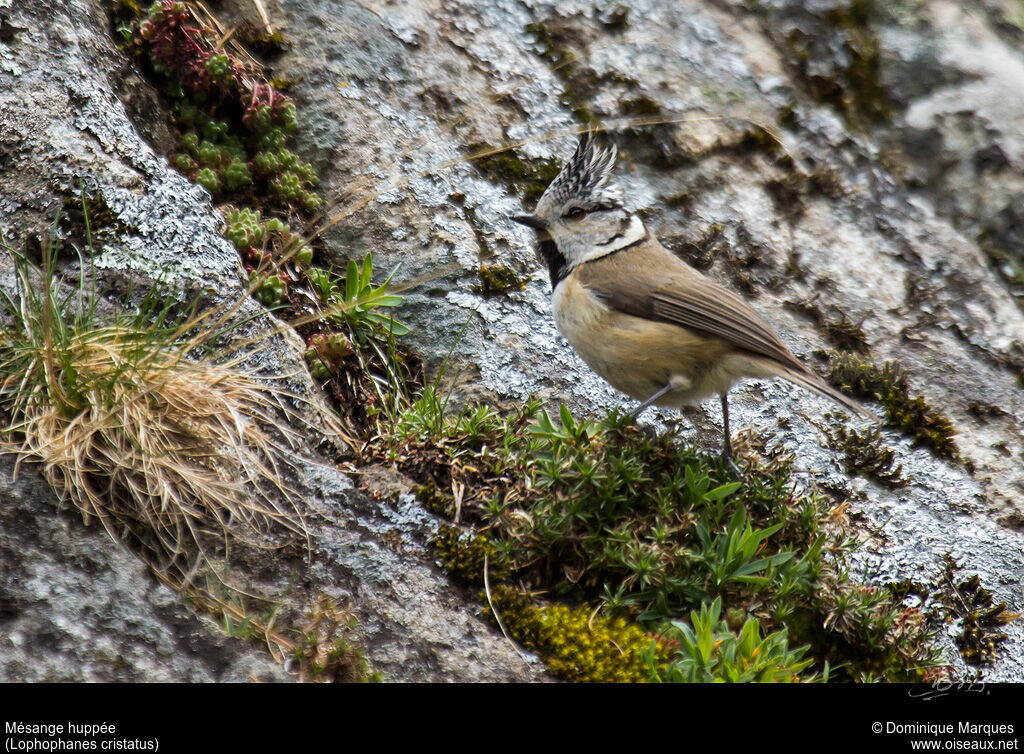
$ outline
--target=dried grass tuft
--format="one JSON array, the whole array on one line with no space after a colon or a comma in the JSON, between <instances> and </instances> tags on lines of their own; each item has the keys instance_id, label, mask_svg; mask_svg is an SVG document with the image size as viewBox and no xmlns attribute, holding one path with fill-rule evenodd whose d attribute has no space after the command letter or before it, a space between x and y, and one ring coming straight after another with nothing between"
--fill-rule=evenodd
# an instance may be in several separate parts
<instances>
[{"instance_id":1,"label":"dried grass tuft","mask_svg":"<svg viewBox=\"0 0 1024 754\"><path fill-rule=\"evenodd\" d=\"M186 359L176 328L163 326L167 310L102 322L95 312L95 298L84 292L60 297L66 287L56 279L49 261L41 274L22 255L14 253L19 281L19 299L6 301L16 326L0 334L0 401L12 420L2 439L0 450L17 454L17 465L36 461L53 490L80 510L86 523L96 519L112 537L133 547L162 577L179 586L186 584L216 546L226 552L233 541L261 547L281 547L306 537L302 517L284 475L295 433L281 424L281 417L295 414L286 407L287 392L246 375L236 363L216 364L212 358Z\"/></svg>"}]
</instances>

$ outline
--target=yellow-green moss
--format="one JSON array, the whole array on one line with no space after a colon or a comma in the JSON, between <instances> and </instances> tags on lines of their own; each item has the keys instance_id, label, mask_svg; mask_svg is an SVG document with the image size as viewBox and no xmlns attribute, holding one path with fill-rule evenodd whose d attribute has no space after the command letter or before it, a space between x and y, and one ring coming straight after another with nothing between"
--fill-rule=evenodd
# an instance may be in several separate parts
<instances>
[{"instance_id":1,"label":"yellow-green moss","mask_svg":"<svg viewBox=\"0 0 1024 754\"><path fill-rule=\"evenodd\" d=\"M523 290L528 280L506 265L481 265L478 269L479 284L472 287L474 291L486 295L503 294L513 290Z\"/></svg>"},{"instance_id":2,"label":"yellow-green moss","mask_svg":"<svg viewBox=\"0 0 1024 754\"><path fill-rule=\"evenodd\" d=\"M512 588L501 586L491 591L492 602L507 629L518 642L541 655L549 672L568 681L583 682L646 682L647 674L644 653L653 650L656 664L664 664L669 654L661 643L638 626L620 617L608 617L594 613L593 609L585 605L573 608L558 604L540 606L533 604L528 596Z\"/></svg>"},{"instance_id":3,"label":"yellow-green moss","mask_svg":"<svg viewBox=\"0 0 1024 754\"><path fill-rule=\"evenodd\" d=\"M432 480L413 489L413 493L426 509L437 515L450 519L454 516L455 508L455 498L441 492Z\"/></svg>"},{"instance_id":4,"label":"yellow-green moss","mask_svg":"<svg viewBox=\"0 0 1024 754\"><path fill-rule=\"evenodd\" d=\"M488 577L494 579L504 578L508 572L507 567L499 560L497 550L492 542L486 535L478 533L463 533L459 527L445 524L440 527L436 536L430 540L429 544L435 555L445 569L462 580L472 584L484 584L485 561L488 569Z\"/></svg>"}]
</instances>

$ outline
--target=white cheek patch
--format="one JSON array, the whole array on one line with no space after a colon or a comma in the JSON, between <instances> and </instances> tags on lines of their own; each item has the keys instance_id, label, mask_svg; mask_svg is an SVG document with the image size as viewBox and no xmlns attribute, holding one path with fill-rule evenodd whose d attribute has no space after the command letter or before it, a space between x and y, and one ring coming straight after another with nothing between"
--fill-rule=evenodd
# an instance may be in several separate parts
<instances>
[{"instance_id":1,"label":"white cheek patch","mask_svg":"<svg viewBox=\"0 0 1024 754\"><path fill-rule=\"evenodd\" d=\"M632 215L630 219L630 224L621 236L612 239L600 247L612 251L619 249L634 243L640 240L646 236L646 229L640 217L636 215Z\"/></svg>"},{"instance_id":2,"label":"white cheek patch","mask_svg":"<svg viewBox=\"0 0 1024 754\"><path fill-rule=\"evenodd\" d=\"M646 228L639 216L633 215L630 219L630 224L622 234L614 237L604 244L596 244L578 259L579 263L593 260L634 244L644 239L647 234Z\"/></svg>"}]
</instances>

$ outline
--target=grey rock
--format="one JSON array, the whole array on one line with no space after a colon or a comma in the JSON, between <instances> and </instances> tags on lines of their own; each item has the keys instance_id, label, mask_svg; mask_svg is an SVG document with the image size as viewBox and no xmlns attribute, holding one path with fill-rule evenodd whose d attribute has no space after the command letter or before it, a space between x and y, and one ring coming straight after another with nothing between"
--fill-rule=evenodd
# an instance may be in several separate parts
<instances>
[{"instance_id":1,"label":"grey rock","mask_svg":"<svg viewBox=\"0 0 1024 754\"><path fill-rule=\"evenodd\" d=\"M102 2L0 2L0 225L10 245L33 244L62 209L66 197L84 192L103 201L121 232L103 236L87 271L105 286L146 292L158 279L187 302L199 296L207 305L233 304L246 288L237 252L217 233L221 222L206 191L183 178L141 138L132 118L141 118L158 98L136 77L126 85L126 61L115 48ZM207 617L189 611L180 595L158 584L138 560L98 531L85 529L76 513L58 513L52 493L27 469L13 482L11 459L1 459L0 466L4 502L1 569L0 664L3 680L122 680L207 681L292 680L297 676L275 664L264 648L231 639ZM273 335L280 324L247 298L234 317L253 320L235 331L259 344L244 364L255 374L280 380L301 399L314 434L296 462L301 497L308 492L312 558L305 559L255 552L233 561L237 570L250 576L245 585L275 601L293 594L297 611L322 594L354 607L371 667L390 680L529 680L544 676L538 663L526 663L501 635L476 616L478 607L434 566L424 544L431 530L430 517L418 512L416 537L397 551L389 549L397 527L409 528L409 499L396 511L357 492L342 473L315 461L317 406L322 402L305 369L299 337ZM14 294L10 257L0 254L0 284ZM68 280L78 279L75 262L62 267ZM131 104L118 97L126 86L134 92ZM147 134L159 142L160 126L153 124Z\"/></svg>"},{"instance_id":2,"label":"grey rock","mask_svg":"<svg viewBox=\"0 0 1024 754\"><path fill-rule=\"evenodd\" d=\"M383 267L399 264L411 343L436 370L452 350L446 371L498 401L517 402L532 394L592 415L624 401L582 364L552 326L545 271L532 254L532 235L508 220L523 204L507 186L461 161L471 144L523 143L523 157L566 159L572 148L573 114L563 102L585 107L619 133L621 181L633 206L647 212L649 226L680 252L717 232L722 237L707 273L742 290L806 359L831 346L827 333L792 307L840 313L863 326L875 362L896 359L910 370L912 387L953 421L963 463L941 461L890 429L884 433L914 484L895 492L840 474L840 459L826 445L826 403L784 384L749 383L733 391L734 427L750 426L796 454L810 487L827 483L837 495L851 496L862 525L881 528L861 553L865 576L880 582L938 574L946 551L957 556L965 572L985 574L996 597L1018 610L1024 603L1024 535L998 521L1022 508L1023 392L1018 384L1024 321L1013 295L976 239L982 227L1017 245L1021 99L1009 91L1019 56L982 15L943 1L887 6L863 28L835 24L849 3L766 2L758 5L690 2L631 2L626 29L609 30L589 3L452 3L432 8L412 3L338 5L316 2L283 2L292 47L277 69L301 83L294 92L311 127L300 137L303 153L318 155L331 193L362 186L334 209L338 222L326 235L342 260L373 250ZM866 43L878 79L866 81L888 105L857 123L846 120L841 86L863 73L849 45ZM533 272L525 290L491 298L472 291L481 262ZM1024 650L1020 627L1013 623L989 680L1020 680ZM680 124L626 129L624 102L643 96ZM749 144L756 123L777 131L792 165L773 149ZM542 55L553 40L580 58L558 71ZM907 181L889 155L897 141L916 154ZM387 19L398 13L417 31L414 46L394 33ZM698 429L721 422L716 406L693 412ZM968 410L975 401L1006 412L983 420ZM791 39L805 40L806 66L795 59ZM988 47L967 52L978 24ZM948 642L948 661L968 672ZM779 416L795 417L789 429L778 426Z\"/></svg>"},{"instance_id":3,"label":"grey rock","mask_svg":"<svg viewBox=\"0 0 1024 754\"><path fill-rule=\"evenodd\" d=\"M86 527L77 511L59 503L30 465L23 466L15 480L13 458L0 457L0 520L0 678L5 682L186 682L278 680L288 677L266 653L231 638L185 606L180 596L158 581L136 557L111 541L99 526Z\"/></svg>"},{"instance_id":4,"label":"grey rock","mask_svg":"<svg viewBox=\"0 0 1024 754\"><path fill-rule=\"evenodd\" d=\"M616 129L623 156L619 169L626 194L657 234L686 259L695 247L709 248L708 275L741 289L809 363L830 344L828 333L798 310L840 313L863 326L874 361L898 360L910 370L912 386L954 422L963 463L942 461L890 429L884 433L913 484L895 491L847 477L826 439L828 404L783 383L750 382L733 391L733 427L750 426L799 458L803 483L850 499L858 527L877 530L854 561L872 581L935 577L948 551L1014 610L1024 604L1024 534L1002 522L1024 510L1024 396L1016 377L1024 367L1024 321L1013 286L992 263L995 245L1011 261L1018 258L1022 139L1017 68L1022 64L1009 1L987 0L977 12L943 0L896 5L861 28L828 26L841 2L742 4L643 0L631 4L624 24L612 23L612 5L575 2L344 3L288 0L270 8L291 46L274 71L293 82L303 122L297 150L320 169L338 221L324 236L339 263L373 251L379 270L399 264L411 344L436 372L452 351L446 374L459 377L460 397L515 404L531 394L591 415L621 403L623 398L592 374L559 336L550 317L546 273L533 254L531 233L508 220L523 204L507 182L464 162L471 145L517 143L525 159L564 159L587 112ZM95 264L109 275L146 280L160 274L215 301L231 300L244 290L235 253L221 238L208 195L170 170L138 134L161 146L160 103L113 48L99 2L1 2L0 59L0 226L15 241L47 223L79 181L101 196L128 231L106 240ZM475 600L447 582L423 546L436 522L404 493L367 496L336 469L307 459L299 463L314 548L311 560L253 555L248 572L262 594L326 594L353 608L372 664L393 680L525 680L543 677L536 660L522 657L476 615ZM85 612L95 580L67 566L47 544L29 551L33 531L54 521L77 535L77 518L53 519L51 502L25 503L31 513L4 547L34 553L5 564L3 590L16 596L3 666L9 679L36 678L31 661L49 639L59 648L45 656L52 678L106 678L104 660L71 654L73 639L125 660L117 678L143 678L167 652L179 663L166 679L236 679L271 670L256 649L242 651L150 583L140 566L102 538L85 532L96 558L126 560L103 584L131 593L157 625L175 610L188 629L141 628L110 609ZM867 40L888 115L857 118L831 83L859 75L849 44ZM506 265L531 276L524 290L490 298L472 290L480 263ZM251 366L265 374L302 372L296 340L279 337L254 354ZM1024 661L1024 632L1015 622L986 679L1020 680ZM711 404L688 413L696 441L706 441L722 418ZM630 124L638 109L658 110L671 122L651 128ZM580 60L557 70L541 53L561 54L554 47L573 50ZM778 133L785 151L772 148L755 123ZM969 409L977 401L1003 410L985 419ZM947 659L966 674L947 634ZM804 62L794 59L793 39L806 41ZM298 377L295 388L313 400L314 387ZM251 325L253 335L274 327L263 317ZM651 412L655 426L675 418Z\"/></svg>"}]
</instances>

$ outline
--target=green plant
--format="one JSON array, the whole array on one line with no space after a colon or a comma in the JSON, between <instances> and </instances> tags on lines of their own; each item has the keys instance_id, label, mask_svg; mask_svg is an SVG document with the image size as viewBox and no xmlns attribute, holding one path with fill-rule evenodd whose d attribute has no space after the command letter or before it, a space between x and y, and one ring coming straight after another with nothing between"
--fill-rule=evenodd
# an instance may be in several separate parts
<instances>
[{"instance_id":1,"label":"green plant","mask_svg":"<svg viewBox=\"0 0 1024 754\"><path fill-rule=\"evenodd\" d=\"M391 272L380 285L374 286L371 281L372 271L372 255L367 253L361 265L354 260L349 261L344 278L338 278L323 270L310 270L309 278L323 305L327 319L333 323L346 325L355 333L385 334L400 336L408 333L408 328L388 313L381 311L396 308L403 300L401 296L388 293L388 288L397 268Z\"/></svg>"},{"instance_id":2,"label":"green plant","mask_svg":"<svg viewBox=\"0 0 1024 754\"><path fill-rule=\"evenodd\" d=\"M448 568L479 577L481 557L452 543L471 544L475 533L486 533L492 591L506 584L525 584L584 613L598 609L645 632L660 635L689 612L718 599L728 613L754 616L771 636L782 630L810 647L798 660L812 662L793 671L800 679L816 679L828 663L835 677L915 679L932 663L927 627L883 590L861 588L845 569L844 556L858 545L832 522L830 506L819 496L796 494L784 456L763 461L751 440L736 444L746 471L739 483L717 458L684 444L670 433L653 438L616 411L601 421L583 420L563 406L556 416L541 410L536 400L511 413L474 405L448 415L445 397L436 386L427 386L379 437L376 452L420 483L420 498L436 512L462 524L446 530ZM536 637L526 625L512 634L539 651L574 657L591 640L576 632L557 648ZM542 613L513 609L533 627L555 605L535 605ZM776 635L764 649L780 644ZM458 502L447 490L458 490ZM601 662L617 662L611 654Z\"/></svg>"},{"instance_id":3,"label":"green plant","mask_svg":"<svg viewBox=\"0 0 1024 754\"><path fill-rule=\"evenodd\" d=\"M725 531L713 537L703 523L695 524L695 532L702 546L699 559L707 568L709 590L714 594L721 593L732 582L764 587L772 579L764 574L790 561L795 556L792 551L787 550L765 557L759 557L765 541L785 525L780 523L765 529L754 529L749 523L745 509L741 507L736 510Z\"/></svg>"},{"instance_id":4,"label":"green plant","mask_svg":"<svg viewBox=\"0 0 1024 754\"><path fill-rule=\"evenodd\" d=\"M185 590L186 597L193 606L204 611L221 623L226 635L245 641L258 641L264 643L274 659L282 665L292 664L302 682L375 682L381 680L378 673L371 671L362 648L355 643L354 629L358 621L349 609L338 607L333 599L320 595L301 618L283 600L272 602L256 598L226 586L223 581L208 576L204 586L192 585Z\"/></svg>"},{"instance_id":5,"label":"green plant","mask_svg":"<svg viewBox=\"0 0 1024 754\"><path fill-rule=\"evenodd\" d=\"M170 160L178 169L219 197L226 193L238 197L254 193L282 210L297 209L312 213L320 207L323 201L314 191L318 181L315 169L287 148L288 141L300 125L294 102L266 80L252 58L244 59L219 46L225 42L201 17L200 10L180 2L157 0L144 13L123 3L115 12L123 48L136 54L155 83L172 104L180 136L179 150Z\"/></svg>"},{"instance_id":6,"label":"green plant","mask_svg":"<svg viewBox=\"0 0 1024 754\"><path fill-rule=\"evenodd\" d=\"M905 486L909 480L903 476L902 464L897 464L895 451L884 444L884 439L878 427L874 426L861 432L855 429L847 429L843 424L836 424L829 432L830 445L844 452L843 462L846 472L850 474L860 474L874 479L883 484L893 487Z\"/></svg>"},{"instance_id":7,"label":"green plant","mask_svg":"<svg viewBox=\"0 0 1024 754\"><path fill-rule=\"evenodd\" d=\"M666 663L659 662L651 649L644 650L650 681L697 683L724 682L804 682L827 681L829 676L828 662L820 675L805 673L813 661L805 657L809 647L790 649L786 630L780 630L763 637L758 620L751 618L746 620L737 636L721 617L722 599L717 597L711 604L702 604L699 611L691 611L689 624L675 619L663 635L668 642L678 644Z\"/></svg>"},{"instance_id":8,"label":"green plant","mask_svg":"<svg viewBox=\"0 0 1024 754\"><path fill-rule=\"evenodd\" d=\"M886 424L899 429L917 442L929 446L937 456L955 460L960 456L954 438L956 431L949 419L925 401L924 397L911 395L908 373L899 363L893 361L885 362L880 368L871 362L848 353L833 352L831 380L845 392L858 397L879 400L886 410Z\"/></svg>"},{"instance_id":9,"label":"green plant","mask_svg":"<svg viewBox=\"0 0 1024 754\"><path fill-rule=\"evenodd\" d=\"M284 299L287 289L285 283L278 274L262 275L254 271L250 277L250 285L254 286L253 294L265 307L272 308L278 306Z\"/></svg>"}]
</instances>

